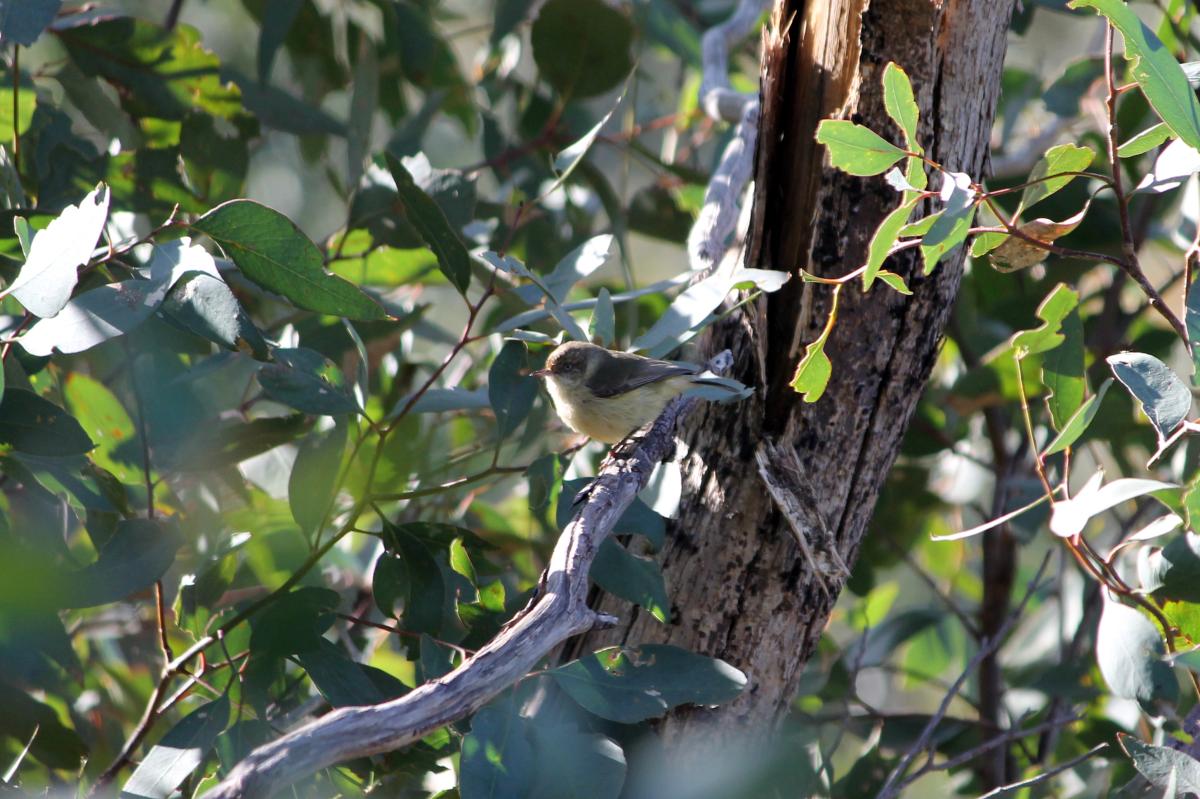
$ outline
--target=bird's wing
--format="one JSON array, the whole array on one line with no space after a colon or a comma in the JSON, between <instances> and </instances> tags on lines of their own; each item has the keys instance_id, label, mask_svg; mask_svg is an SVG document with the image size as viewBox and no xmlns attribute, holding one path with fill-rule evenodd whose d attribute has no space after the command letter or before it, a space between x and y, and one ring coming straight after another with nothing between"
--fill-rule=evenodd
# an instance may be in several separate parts
<instances>
[{"instance_id":1,"label":"bird's wing","mask_svg":"<svg viewBox=\"0 0 1200 799\"><path fill-rule=\"evenodd\" d=\"M646 358L619 352L611 352L611 358L601 365L589 379L588 387L597 397L613 397L626 393L642 386L676 376L696 374L699 370L697 366Z\"/></svg>"}]
</instances>

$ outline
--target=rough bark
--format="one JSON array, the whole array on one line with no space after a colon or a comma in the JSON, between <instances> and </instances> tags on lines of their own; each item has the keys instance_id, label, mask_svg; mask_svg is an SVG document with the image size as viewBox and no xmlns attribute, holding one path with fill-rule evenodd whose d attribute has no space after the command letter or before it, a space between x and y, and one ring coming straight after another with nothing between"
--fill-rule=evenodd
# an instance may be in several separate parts
<instances>
[{"instance_id":1,"label":"rough bark","mask_svg":"<svg viewBox=\"0 0 1200 799\"><path fill-rule=\"evenodd\" d=\"M687 735L690 746L769 734L789 706L805 663L815 649L842 583L836 572L803 555L791 530L808 526L813 550L821 550L824 527L845 563L854 563L880 489L933 364L960 280L964 252L960 248L927 277L912 249L892 259L887 267L903 275L915 295L905 298L880 285L864 296L857 284L842 290L837 326L826 348L835 368L828 388L818 403L806 404L787 386L805 345L818 336L830 309L830 287L792 282L714 329L707 346L735 351L735 376L758 387L754 400L736 407L712 405L693 415L682 450L683 503L661 557L675 615L666 626L610 597L599 608L628 621L611 630L589 634L572 644L569 656L614 643L666 642L724 659L748 673L751 687L739 700L715 710L691 709L674 714L661 727L669 746ZM856 178L831 169L813 137L820 118L848 118L902 141L884 110L879 78L886 63L894 60L910 74L921 111L921 137L930 158L953 170L983 175L1012 4L990 0L778 0L764 42L761 113L753 217L746 258L749 265L836 277L864 263L871 235L899 197L881 178ZM811 521L789 524L758 473L763 462L775 463ZM755 456L766 445L777 457ZM799 475L779 461L797 463Z\"/></svg>"}]
</instances>

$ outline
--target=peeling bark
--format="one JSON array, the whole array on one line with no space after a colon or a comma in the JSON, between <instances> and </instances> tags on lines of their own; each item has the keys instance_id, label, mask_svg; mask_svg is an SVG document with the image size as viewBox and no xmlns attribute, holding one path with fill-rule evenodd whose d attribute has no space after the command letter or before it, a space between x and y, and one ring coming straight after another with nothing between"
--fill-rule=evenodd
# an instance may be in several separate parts
<instances>
[{"instance_id":1,"label":"peeling bark","mask_svg":"<svg viewBox=\"0 0 1200 799\"><path fill-rule=\"evenodd\" d=\"M787 386L805 345L819 335L829 309L831 289L796 280L710 331L710 350L733 349L736 377L757 387L755 398L736 407L707 405L691 417L681 464L684 480L683 503L660 558L676 612L667 626L609 596L598 607L628 621L611 630L594 632L574 641L565 654L573 656L615 643L666 642L723 659L748 673L751 686L737 701L713 710L690 708L672 714L660 728L669 747L688 737L690 747L770 734L788 709L804 665L815 650L842 581L815 571L795 540L793 529L764 485L754 453L763 444L792 450L808 487L795 497L820 521L809 524L817 550L826 542L825 528L843 560L853 565L882 485L929 374L959 285L964 253L960 247L928 277L913 249L892 258L887 267L903 276L915 295L906 298L878 284L865 296L856 283L843 290L836 328L826 348L835 370L824 397L807 405ZM777 0L770 29L764 35L761 114L752 227L747 244L747 265L837 277L863 264L874 230L899 197L881 178L857 178L831 169L813 135L824 117L850 118L900 142L901 136L885 113L879 77L889 60L900 64L911 77L921 111L920 135L930 158L953 170L982 176L999 85L1012 4L990 0Z\"/></svg>"}]
</instances>

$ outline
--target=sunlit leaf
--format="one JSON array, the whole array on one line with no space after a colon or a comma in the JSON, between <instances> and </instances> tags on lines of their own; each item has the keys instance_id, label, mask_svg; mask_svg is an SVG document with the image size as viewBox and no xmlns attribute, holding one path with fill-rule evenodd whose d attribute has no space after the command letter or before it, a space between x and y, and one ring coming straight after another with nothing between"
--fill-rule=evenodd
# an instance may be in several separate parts
<instances>
[{"instance_id":1,"label":"sunlit leaf","mask_svg":"<svg viewBox=\"0 0 1200 799\"><path fill-rule=\"evenodd\" d=\"M1090 165L1096 154L1091 148L1070 143L1065 143L1049 148L1029 174L1028 182L1033 183L1025 189L1021 201L1021 208L1028 208L1060 190L1076 177L1066 173L1083 171Z\"/></svg>"},{"instance_id":2,"label":"sunlit leaf","mask_svg":"<svg viewBox=\"0 0 1200 799\"><path fill-rule=\"evenodd\" d=\"M1154 480L1134 478L1119 479L1100 486L1097 472L1085 488L1069 499L1061 500L1055 504L1050 523L1051 531L1061 537L1072 537L1080 534L1091 518L1122 503L1153 492L1175 488L1174 484Z\"/></svg>"},{"instance_id":3,"label":"sunlit leaf","mask_svg":"<svg viewBox=\"0 0 1200 799\"><path fill-rule=\"evenodd\" d=\"M1018 358L1048 352L1061 345L1065 339L1062 329L1063 322L1079 303L1079 294L1061 282L1050 292L1038 307L1036 313L1042 324L1037 328L1020 332L1014 335L1011 341L1011 345Z\"/></svg>"},{"instance_id":4,"label":"sunlit leaf","mask_svg":"<svg viewBox=\"0 0 1200 799\"><path fill-rule=\"evenodd\" d=\"M67 206L49 226L37 233L31 244L29 256L12 284L0 295L11 294L29 311L39 317L53 317L65 306L77 281L76 269L88 262L107 219L110 195L107 186L100 184L76 206Z\"/></svg>"},{"instance_id":5,"label":"sunlit leaf","mask_svg":"<svg viewBox=\"0 0 1200 799\"><path fill-rule=\"evenodd\" d=\"M849 121L825 119L821 121L815 138L828 149L832 165L850 174L862 176L870 176L883 173L905 155L904 151L888 142L868 128Z\"/></svg>"}]
</instances>

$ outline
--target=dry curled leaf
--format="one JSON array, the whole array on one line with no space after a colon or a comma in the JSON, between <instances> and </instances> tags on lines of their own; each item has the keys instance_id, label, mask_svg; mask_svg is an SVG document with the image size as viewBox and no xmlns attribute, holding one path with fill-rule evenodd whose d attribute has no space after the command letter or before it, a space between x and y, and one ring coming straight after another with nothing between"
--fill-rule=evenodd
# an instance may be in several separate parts
<instances>
[{"instance_id":1,"label":"dry curled leaf","mask_svg":"<svg viewBox=\"0 0 1200 799\"><path fill-rule=\"evenodd\" d=\"M1044 261L1049 251L1017 236L1009 236L997 247L989 253L991 266L1001 272L1014 272L1031 267ZM1046 244L1051 243L1075 230L1082 221L1087 210L1086 205L1079 213L1061 222L1040 218L1021 224L1018 229L1026 236Z\"/></svg>"}]
</instances>

